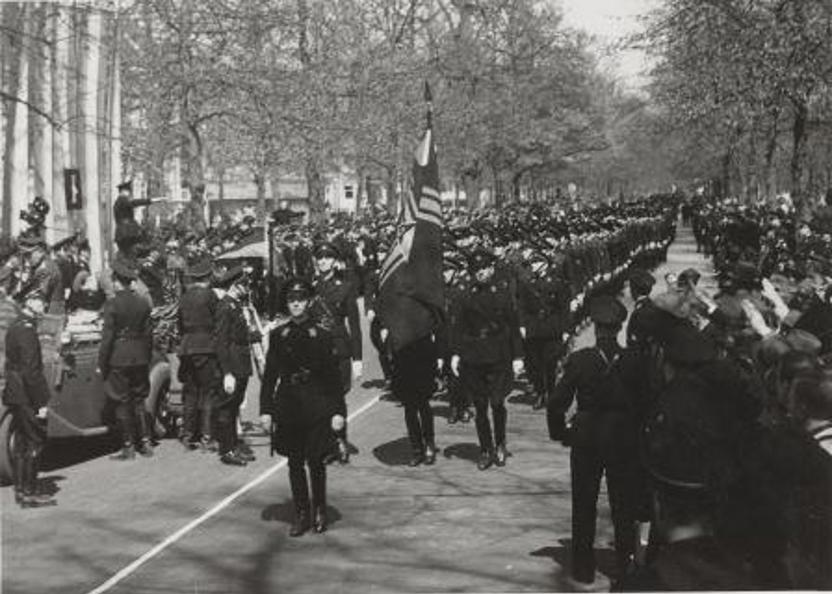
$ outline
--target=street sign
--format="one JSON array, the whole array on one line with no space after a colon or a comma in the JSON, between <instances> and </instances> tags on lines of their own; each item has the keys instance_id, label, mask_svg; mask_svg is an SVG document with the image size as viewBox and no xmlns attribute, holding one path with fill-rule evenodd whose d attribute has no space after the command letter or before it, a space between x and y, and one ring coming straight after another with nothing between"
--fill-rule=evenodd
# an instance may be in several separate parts
<instances>
[{"instance_id":1,"label":"street sign","mask_svg":"<svg viewBox=\"0 0 832 594\"><path fill-rule=\"evenodd\" d=\"M83 206L83 199L81 189L81 185L80 170L76 168L64 168L65 191L66 207L67 211L76 210L81 210Z\"/></svg>"}]
</instances>

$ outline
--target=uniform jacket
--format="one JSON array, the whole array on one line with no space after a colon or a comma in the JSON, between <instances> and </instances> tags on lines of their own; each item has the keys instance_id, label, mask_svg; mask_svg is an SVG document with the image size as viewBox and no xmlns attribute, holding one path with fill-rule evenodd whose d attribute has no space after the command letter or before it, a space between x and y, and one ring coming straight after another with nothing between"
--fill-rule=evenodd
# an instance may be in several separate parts
<instances>
[{"instance_id":1,"label":"uniform jacket","mask_svg":"<svg viewBox=\"0 0 832 594\"><path fill-rule=\"evenodd\" d=\"M334 343L331 334L308 317L300 322L291 320L273 330L269 336L269 344L260 396L260 414L270 414L280 419L281 423L302 425L314 423L337 413L344 414L345 408Z\"/></svg>"},{"instance_id":2,"label":"uniform jacket","mask_svg":"<svg viewBox=\"0 0 832 594\"><path fill-rule=\"evenodd\" d=\"M44 373L41 349L35 325L32 320L21 315L7 330L5 341L6 350L5 371L6 384L3 394L3 404L28 405L35 409L45 406L49 400L51 395Z\"/></svg>"},{"instance_id":3,"label":"uniform jacket","mask_svg":"<svg viewBox=\"0 0 832 594\"><path fill-rule=\"evenodd\" d=\"M180 334L182 338L180 346L180 356L203 354L216 354L215 337L217 326L217 312L219 304L219 300L214 291L206 286L198 285L192 285L186 290L181 299L178 315L178 322Z\"/></svg>"},{"instance_id":4,"label":"uniform jacket","mask_svg":"<svg viewBox=\"0 0 832 594\"><path fill-rule=\"evenodd\" d=\"M63 281L61 272L56 262L47 256L37 267L32 274L22 291L25 296L36 292L42 295L45 301L46 311L50 313L63 313L64 303Z\"/></svg>"},{"instance_id":5,"label":"uniform jacket","mask_svg":"<svg viewBox=\"0 0 832 594\"><path fill-rule=\"evenodd\" d=\"M646 338L645 317L650 315L651 311L658 307L647 297L640 297L636 302L634 308L627 325L626 333L627 347L633 347L643 343Z\"/></svg>"},{"instance_id":6,"label":"uniform jacket","mask_svg":"<svg viewBox=\"0 0 832 594\"><path fill-rule=\"evenodd\" d=\"M320 320L327 318L331 321L332 327L327 329L331 332L338 358L346 358L350 357L354 360L362 360L362 340L356 289L354 283L342 280L337 274L327 279L321 278L317 280L315 288L316 300L311 307L313 316Z\"/></svg>"},{"instance_id":7,"label":"uniform jacket","mask_svg":"<svg viewBox=\"0 0 832 594\"><path fill-rule=\"evenodd\" d=\"M563 333L568 329L568 313L564 305L564 296L568 293L568 288L562 281L546 278L532 278L520 284L519 291L520 324L526 328L526 338L553 339L560 341Z\"/></svg>"},{"instance_id":8,"label":"uniform jacket","mask_svg":"<svg viewBox=\"0 0 832 594\"><path fill-rule=\"evenodd\" d=\"M462 299L452 327L452 340L453 350L465 363L482 364L491 364L509 361L522 356L522 341L519 329L519 317L508 288L503 284L490 282L483 285L475 285L467 297Z\"/></svg>"},{"instance_id":9,"label":"uniform jacket","mask_svg":"<svg viewBox=\"0 0 832 594\"><path fill-rule=\"evenodd\" d=\"M217 335L216 348L220 366L224 374L231 374L237 377L248 377L252 375L251 351L251 337L241 303L227 295L220 301L217 313Z\"/></svg>"},{"instance_id":10,"label":"uniform jacket","mask_svg":"<svg viewBox=\"0 0 832 594\"><path fill-rule=\"evenodd\" d=\"M148 365L151 359L152 342L151 309L145 300L130 290L122 290L105 303L103 310L103 324L102 339L99 349L99 368L105 378L113 367L130 367Z\"/></svg>"}]
</instances>

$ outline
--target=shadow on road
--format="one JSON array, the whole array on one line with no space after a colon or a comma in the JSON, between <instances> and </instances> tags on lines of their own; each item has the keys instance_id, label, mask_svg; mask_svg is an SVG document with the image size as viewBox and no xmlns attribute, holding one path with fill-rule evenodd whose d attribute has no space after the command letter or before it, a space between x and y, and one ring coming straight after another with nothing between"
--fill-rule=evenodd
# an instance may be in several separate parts
<instances>
[{"instance_id":1,"label":"shadow on road","mask_svg":"<svg viewBox=\"0 0 832 594\"><path fill-rule=\"evenodd\" d=\"M449 417L451 409L449 405L443 404L432 406L432 409L435 417L439 417L447 419Z\"/></svg>"},{"instance_id":2,"label":"shadow on road","mask_svg":"<svg viewBox=\"0 0 832 594\"><path fill-rule=\"evenodd\" d=\"M532 406L537 399L537 395L531 392L522 391L518 393L511 396L507 399L508 403L517 404Z\"/></svg>"},{"instance_id":3,"label":"shadow on road","mask_svg":"<svg viewBox=\"0 0 832 594\"><path fill-rule=\"evenodd\" d=\"M294 520L295 516L295 510L293 502L289 499L284 502L270 505L263 509L261 513L261 520L268 522L279 522L287 524L291 524ZM342 519L342 515L335 507L328 505L326 510L327 514L327 521L330 526L334 524Z\"/></svg>"},{"instance_id":4,"label":"shadow on road","mask_svg":"<svg viewBox=\"0 0 832 594\"><path fill-rule=\"evenodd\" d=\"M402 437L392 441L382 444L373 449L373 455L383 464L390 466L402 466L407 465L413 455L410 442L407 437Z\"/></svg>"},{"instance_id":5,"label":"shadow on road","mask_svg":"<svg viewBox=\"0 0 832 594\"><path fill-rule=\"evenodd\" d=\"M558 578L561 583L557 584L558 591L566 591L572 588L568 581L571 565L571 539L559 539L558 546L546 546L530 552L529 556L536 557L549 558L564 570L558 574ZM614 549L609 548L595 549L595 553L597 568L599 572L607 576L614 576L616 571L616 562Z\"/></svg>"},{"instance_id":6,"label":"shadow on road","mask_svg":"<svg viewBox=\"0 0 832 594\"><path fill-rule=\"evenodd\" d=\"M109 454L115 451L119 445L116 436L108 435L84 438L62 438L49 441L41 457L40 469L47 472L71 466Z\"/></svg>"},{"instance_id":7,"label":"shadow on road","mask_svg":"<svg viewBox=\"0 0 832 594\"><path fill-rule=\"evenodd\" d=\"M456 444L452 444L444 449L443 453L446 458L458 458L474 462L478 461L480 454L480 446L475 443L460 443Z\"/></svg>"}]
</instances>

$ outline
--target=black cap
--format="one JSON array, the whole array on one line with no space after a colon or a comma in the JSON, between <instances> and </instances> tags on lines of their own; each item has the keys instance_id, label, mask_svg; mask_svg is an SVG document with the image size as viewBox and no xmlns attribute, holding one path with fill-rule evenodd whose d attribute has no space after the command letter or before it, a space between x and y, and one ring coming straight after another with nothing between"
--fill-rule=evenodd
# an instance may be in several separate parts
<instances>
[{"instance_id":1,"label":"black cap","mask_svg":"<svg viewBox=\"0 0 832 594\"><path fill-rule=\"evenodd\" d=\"M117 190L120 192L124 191L132 194L132 189L133 179L124 181L117 185Z\"/></svg>"},{"instance_id":2,"label":"black cap","mask_svg":"<svg viewBox=\"0 0 832 594\"><path fill-rule=\"evenodd\" d=\"M213 270L212 262L210 257L206 255L197 259L189 265L187 272L189 276L195 279L201 279L209 276L212 274Z\"/></svg>"},{"instance_id":3,"label":"black cap","mask_svg":"<svg viewBox=\"0 0 832 594\"><path fill-rule=\"evenodd\" d=\"M604 325L621 325L627 317L627 311L624 305L614 297L607 295L602 295L592 299L589 305L589 316L594 323Z\"/></svg>"},{"instance_id":4,"label":"black cap","mask_svg":"<svg viewBox=\"0 0 832 594\"><path fill-rule=\"evenodd\" d=\"M679 274L678 280L679 284L683 285L687 285L689 283L695 285L697 284L701 276L697 270L693 268L688 268Z\"/></svg>"},{"instance_id":5,"label":"black cap","mask_svg":"<svg viewBox=\"0 0 832 594\"><path fill-rule=\"evenodd\" d=\"M331 257L337 259L341 256L340 255L336 247L330 242L325 242L318 244L315 248L315 257L318 258Z\"/></svg>"},{"instance_id":6,"label":"black cap","mask_svg":"<svg viewBox=\"0 0 832 594\"><path fill-rule=\"evenodd\" d=\"M292 279L286 286L285 291L287 303L290 298L297 298L308 299L313 293L311 285L306 281L302 279Z\"/></svg>"},{"instance_id":7,"label":"black cap","mask_svg":"<svg viewBox=\"0 0 832 594\"><path fill-rule=\"evenodd\" d=\"M632 269L629 278L631 289L637 293L645 295L649 294L656 281L655 277L647 271L640 268Z\"/></svg>"},{"instance_id":8,"label":"black cap","mask_svg":"<svg viewBox=\"0 0 832 594\"><path fill-rule=\"evenodd\" d=\"M244 277L244 267L240 264L236 264L223 272L213 283L218 287L227 288Z\"/></svg>"}]
</instances>

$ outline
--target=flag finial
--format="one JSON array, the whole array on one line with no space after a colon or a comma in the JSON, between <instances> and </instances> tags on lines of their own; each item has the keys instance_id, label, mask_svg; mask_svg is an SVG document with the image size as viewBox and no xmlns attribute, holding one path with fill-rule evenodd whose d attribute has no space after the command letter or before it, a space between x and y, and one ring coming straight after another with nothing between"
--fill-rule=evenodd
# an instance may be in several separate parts
<instances>
[{"instance_id":1,"label":"flag finial","mask_svg":"<svg viewBox=\"0 0 832 594\"><path fill-rule=\"evenodd\" d=\"M428 82L426 81L425 80L424 95L424 99L426 103L431 103L432 101L432 95L430 87Z\"/></svg>"}]
</instances>

